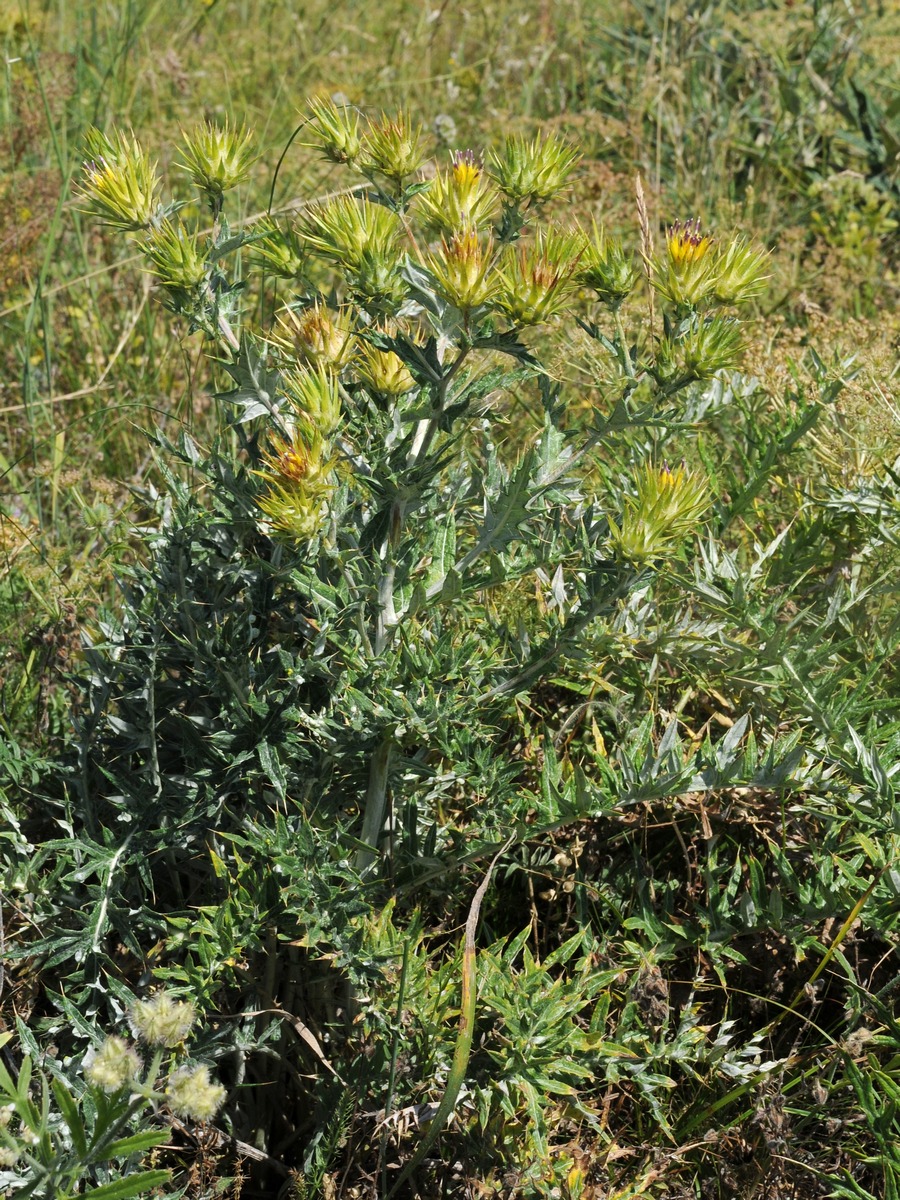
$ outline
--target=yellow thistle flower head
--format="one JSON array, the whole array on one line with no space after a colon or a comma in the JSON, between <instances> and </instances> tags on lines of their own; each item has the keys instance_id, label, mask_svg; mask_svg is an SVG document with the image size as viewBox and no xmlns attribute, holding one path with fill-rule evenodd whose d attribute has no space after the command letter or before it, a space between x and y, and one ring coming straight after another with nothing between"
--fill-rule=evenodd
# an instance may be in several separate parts
<instances>
[{"instance_id":1,"label":"yellow thistle flower head","mask_svg":"<svg viewBox=\"0 0 900 1200\"><path fill-rule=\"evenodd\" d=\"M493 219L499 210L499 196L487 179L481 166L473 152L468 150L453 153L451 169L438 171L427 189L417 197L417 206L421 222L427 232L448 237L465 230L485 228Z\"/></svg>"},{"instance_id":2,"label":"yellow thistle flower head","mask_svg":"<svg viewBox=\"0 0 900 1200\"><path fill-rule=\"evenodd\" d=\"M676 221L667 229L666 244L669 258L676 270L680 270L703 259L713 244L713 239L710 234L701 232L700 222L699 218Z\"/></svg>"},{"instance_id":3,"label":"yellow thistle flower head","mask_svg":"<svg viewBox=\"0 0 900 1200\"><path fill-rule=\"evenodd\" d=\"M638 468L633 479L634 494L626 499L619 524L610 518L610 540L616 555L638 566L667 555L682 541L696 531L699 522L709 507L708 483L703 475L688 470L683 466L672 469L666 464L659 466L647 463Z\"/></svg>"},{"instance_id":4,"label":"yellow thistle flower head","mask_svg":"<svg viewBox=\"0 0 900 1200\"><path fill-rule=\"evenodd\" d=\"M476 158L473 150L454 151L451 156L452 163L451 174L455 185L460 195L470 198L478 192L482 184L484 172L482 167Z\"/></svg>"},{"instance_id":5,"label":"yellow thistle flower head","mask_svg":"<svg viewBox=\"0 0 900 1200\"><path fill-rule=\"evenodd\" d=\"M483 243L472 226L455 233L442 243L440 252L429 257L428 266L434 278L439 294L463 313L467 313L489 302L496 294L498 283L494 260L494 249L492 240Z\"/></svg>"},{"instance_id":6,"label":"yellow thistle flower head","mask_svg":"<svg viewBox=\"0 0 900 1200\"><path fill-rule=\"evenodd\" d=\"M81 193L93 211L108 225L130 232L146 230L159 212L159 193L160 183L155 164L141 147L134 135L117 130L108 137L95 128L87 131L85 140L86 154L85 175Z\"/></svg>"}]
</instances>

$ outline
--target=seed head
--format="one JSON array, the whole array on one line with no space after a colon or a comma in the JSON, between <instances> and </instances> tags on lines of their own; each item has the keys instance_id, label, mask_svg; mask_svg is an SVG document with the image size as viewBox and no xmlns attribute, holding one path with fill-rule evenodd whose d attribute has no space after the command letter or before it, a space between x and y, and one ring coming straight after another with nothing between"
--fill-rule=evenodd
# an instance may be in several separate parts
<instances>
[{"instance_id":1,"label":"seed head","mask_svg":"<svg viewBox=\"0 0 900 1200\"><path fill-rule=\"evenodd\" d=\"M226 1098L226 1089L221 1085L211 1081L209 1067L204 1064L180 1067L169 1078L166 1090L166 1097L170 1108L175 1115L191 1120L207 1122L212 1119Z\"/></svg>"},{"instance_id":2,"label":"seed head","mask_svg":"<svg viewBox=\"0 0 900 1200\"><path fill-rule=\"evenodd\" d=\"M175 1000L169 993L162 991L144 1001L137 1002L131 1011L130 1022L135 1035L150 1046L176 1047L185 1041L196 1019L196 1011L192 1003Z\"/></svg>"},{"instance_id":3,"label":"seed head","mask_svg":"<svg viewBox=\"0 0 900 1200\"><path fill-rule=\"evenodd\" d=\"M112 1036L106 1039L101 1046L85 1063L84 1073L90 1083L100 1088L108 1094L114 1094L139 1075L141 1068L141 1061L136 1051L123 1038Z\"/></svg>"}]
</instances>

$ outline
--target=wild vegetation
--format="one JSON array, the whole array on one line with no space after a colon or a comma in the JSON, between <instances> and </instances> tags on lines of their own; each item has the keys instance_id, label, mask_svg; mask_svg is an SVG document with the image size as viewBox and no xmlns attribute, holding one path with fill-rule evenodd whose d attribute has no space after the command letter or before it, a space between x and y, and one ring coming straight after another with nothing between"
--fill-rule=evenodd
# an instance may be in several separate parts
<instances>
[{"instance_id":1,"label":"wild vegetation","mask_svg":"<svg viewBox=\"0 0 900 1200\"><path fill-rule=\"evenodd\" d=\"M0 855L3 955L0 1025L0 1193L13 1196L556 1197L563 1199L900 1197L897 812L898 322L896 312L900 188L897 5L678 3L323 4L318 0L4 4L3 372L0 517Z\"/></svg>"}]
</instances>

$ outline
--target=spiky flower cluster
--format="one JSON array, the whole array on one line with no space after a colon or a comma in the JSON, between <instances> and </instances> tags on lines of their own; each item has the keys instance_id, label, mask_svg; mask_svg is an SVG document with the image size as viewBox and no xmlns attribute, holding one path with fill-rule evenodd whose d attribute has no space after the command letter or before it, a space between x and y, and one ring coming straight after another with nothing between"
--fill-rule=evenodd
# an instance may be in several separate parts
<instances>
[{"instance_id":1,"label":"spiky flower cluster","mask_svg":"<svg viewBox=\"0 0 900 1200\"><path fill-rule=\"evenodd\" d=\"M499 282L496 267L494 246L492 238L481 239L475 229L470 227L459 231L443 242L439 251L429 256L427 262L439 295L467 315L489 303L497 293Z\"/></svg>"},{"instance_id":2,"label":"spiky flower cluster","mask_svg":"<svg viewBox=\"0 0 900 1200\"><path fill-rule=\"evenodd\" d=\"M95 128L90 128L85 137L86 160L82 194L91 209L106 224L128 232L145 231L159 214L159 193L160 183L155 163L141 147L133 134L118 130L108 137Z\"/></svg>"},{"instance_id":3,"label":"spiky flower cluster","mask_svg":"<svg viewBox=\"0 0 900 1200\"><path fill-rule=\"evenodd\" d=\"M217 215L220 210L224 193L249 179L249 168L257 156L252 152L253 134L244 127L233 129L227 120L221 125L206 122L189 133L184 133L183 159L180 165L189 173L195 185L206 194L213 212Z\"/></svg>"},{"instance_id":4,"label":"spiky flower cluster","mask_svg":"<svg viewBox=\"0 0 900 1200\"><path fill-rule=\"evenodd\" d=\"M498 191L492 186L474 152L467 150L452 153L450 168L438 170L428 189L417 198L417 210L423 226L429 234L450 236L468 229L483 229L489 226L498 213L500 201Z\"/></svg>"},{"instance_id":5,"label":"spiky flower cluster","mask_svg":"<svg viewBox=\"0 0 900 1200\"><path fill-rule=\"evenodd\" d=\"M642 566L671 552L679 543L696 531L699 522L709 506L708 482L702 475L688 470L683 466L672 469L667 465L657 466L647 462L636 471L633 482L634 495L627 497L619 523L610 518L610 542L617 556L635 565Z\"/></svg>"},{"instance_id":6,"label":"spiky flower cluster","mask_svg":"<svg viewBox=\"0 0 900 1200\"><path fill-rule=\"evenodd\" d=\"M344 310L336 314L331 313L320 301L315 302L299 311L292 307L286 307L277 317L278 329L270 342L290 358L309 367L339 371L350 358L352 343L349 314Z\"/></svg>"},{"instance_id":7,"label":"spiky flower cluster","mask_svg":"<svg viewBox=\"0 0 900 1200\"><path fill-rule=\"evenodd\" d=\"M699 219L676 221L667 232L665 257L655 263L653 283L657 290L674 305L679 315L700 311L716 305L731 305L743 303L760 293L765 285L767 254L754 250L743 238L735 238L721 245L714 240L711 234L702 232Z\"/></svg>"},{"instance_id":8,"label":"spiky flower cluster","mask_svg":"<svg viewBox=\"0 0 900 1200\"><path fill-rule=\"evenodd\" d=\"M490 173L497 186L510 203L517 206L540 207L548 202L564 188L580 157L577 150L552 133L542 140L538 137L529 140L520 134L507 137L500 152L492 152L490 156Z\"/></svg>"}]
</instances>

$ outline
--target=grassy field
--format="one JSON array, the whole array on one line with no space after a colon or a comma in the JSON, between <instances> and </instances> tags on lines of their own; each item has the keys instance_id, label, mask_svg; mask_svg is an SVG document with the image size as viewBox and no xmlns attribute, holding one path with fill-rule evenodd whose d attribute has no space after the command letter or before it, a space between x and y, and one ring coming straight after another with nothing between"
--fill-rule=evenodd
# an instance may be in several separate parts
<instances>
[{"instance_id":1,"label":"grassy field","mask_svg":"<svg viewBox=\"0 0 900 1200\"><path fill-rule=\"evenodd\" d=\"M900 483L900 5L870 3L712 0L706 5L595 0L380 0L0 1L5 70L0 123L0 279L0 882L7 961L0 997L0 1045L15 1109L0 1128L0 1195L184 1196L686 1198L900 1198L900 1051L897 824ZM621 395L644 414L585 460L569 497L535 490L531 512L560 505L522 559L503 547L450 624L383 658L379 646L341 693L329 653L299 651L344 583L317 593L247 499L274 459L259 456L263 426L234 424L220 395L247 361L164 308L165 290L142 266L140 243L100 224L84 195L88 129L133 130L206 247L222 232L180 163L183 130L227 120L253 128L258 155L227 205L230 234L253 233L266 212L291 231L349 179L299 128L312 96L342 98L372 120L405 112L426 131L425 181L460 148L491 156L509 135L561 137L583 156L541 219L603 229L634 249L637 281L606 333L583 287L564 314L529 331L517 370L481 389L464 480L505 479L559 406L560 434L576 438ZM636 576L564 653L466 740L468 679L563 639L572 570L584 493L620 521L635 510L635 464L664 457L707 480L710 513L653 576ZM741 361L685 386L683 408L645 412L666 309L640 266L672 247L668 227L691 217L713 232L715 252L741 237L768 252L766 289L743 308ZM194 1049L229 1092L220 1116L182 1121L172 1090L148 1098L146 1145L135 1109L103 1143L104 1106L83 1082L85 1058L161 985L202 1014ZM316 263L299 284L260 267L259 243L237 236L227 270L245 284L234 324L270 336L286 301L345 298L336 272ZM420 712L398 706L388 775L396 842L373 874L364 852L381 705L424 680ZM421 509L436 517L463 477L438 462ZM475 889L502 848L469 955L462 936ZM365 522L340 570L364 591ZM62 1148L78 1166L64 1179L31 1163ZM194 727L189 737L156 713L153 688ZM375 403L352 444L370 450L382 413ZM438 1109L462 1062L463 1082L451 1114ZM475 1037L458 1032L474 985ZM351 368L343 374L344 401L365 391ZM316 579L329 579L338 555L322 549ZM484 377L501 360L491 325ZM286 681L302 675L295 707L285 708ZM242 692L227 715L209 697ZM187 1033L167 1043L179 1063Z\"/></svg>"}]
</instances>

